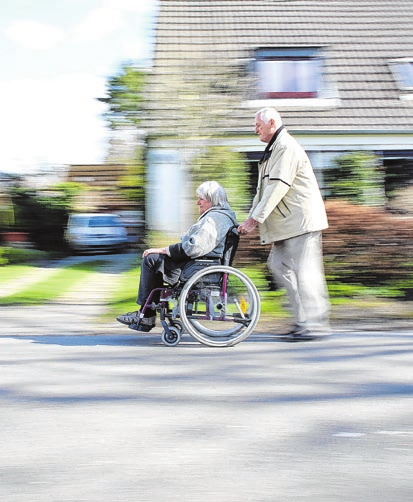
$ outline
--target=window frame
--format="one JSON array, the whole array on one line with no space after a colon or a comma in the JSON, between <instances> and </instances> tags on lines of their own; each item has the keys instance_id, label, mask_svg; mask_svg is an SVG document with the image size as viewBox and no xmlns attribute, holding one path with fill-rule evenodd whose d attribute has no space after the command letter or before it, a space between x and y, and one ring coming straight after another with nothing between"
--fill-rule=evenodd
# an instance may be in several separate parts
<instances>
[{"instance_id":1,"label":"window frame","mask_svg":"<svg viewBox=\"0 0 413 502\"><path fill-rule=\"evenodd\" d=\"M255 50L255 62L254 69L256 77L256 95L258 99L316 99L320 97L320 93L323 87L323 59L321 56L321 47L260 47ZM304 71L305 67L299 62L314 63L316 67L315 77L308 80L309 85L315 84L314 89L298 90L288 90L284 89L280 90L261 89L263 67L263 63L271 63L273 62L286 63L291 62L295 67L293 77L293 83L296 88L300 71ZM280 85L284 86L286 82L282 81Z\"/></svg>"},{"instance_id":2,"label":"window frame","mask_svg":"<svg viewBox=\"0 0 413 502\"><path fill-rule=\"evenodd\" d=\"M391 60L388 62L389 66L398 86L399 90L404 91L413 91L413 58L408 57L404 58L400 58ZM402 71L400 71L400 66L404 65L409 65L410 75L407 77L410 79L406 84L405 78Z\"/></svg>"}]
</instances>

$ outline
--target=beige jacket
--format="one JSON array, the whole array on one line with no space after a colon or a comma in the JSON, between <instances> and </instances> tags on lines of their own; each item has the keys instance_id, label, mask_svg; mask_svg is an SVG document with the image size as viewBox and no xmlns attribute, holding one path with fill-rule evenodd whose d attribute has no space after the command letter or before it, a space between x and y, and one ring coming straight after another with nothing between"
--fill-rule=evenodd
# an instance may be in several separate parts
<instances>
[{"instance_id":1,"label":"beige jacket","mask_svg":"<svg viewBox=\"0 0 413 502\"><path fill-rule=\"evenodd\" d=\"M322 230L328 227L326 212L319 187L309 159L304 149L284 128L279 134L273 145L271 156L259 164L259 176L256 195L253 201L250 216L259 222L260 235L262 245L283 240L309 232Z\"/></svg>"}]
</instances>

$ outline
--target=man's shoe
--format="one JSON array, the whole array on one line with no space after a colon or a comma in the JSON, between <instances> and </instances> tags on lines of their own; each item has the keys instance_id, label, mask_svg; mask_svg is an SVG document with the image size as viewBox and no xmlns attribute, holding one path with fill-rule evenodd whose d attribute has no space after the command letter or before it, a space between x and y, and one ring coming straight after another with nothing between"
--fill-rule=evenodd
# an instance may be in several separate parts
<instances>
[{"instance_id":1,"label":"man's shoe","mask_svg":"<svg viewBox=\"0 0 413 502\"><path fill-rule=\"evenodd\" d=\"M297 326L285 335L285 339L288 341L309 341L314 339L315 337L313 333L311 331L304 327Z\"/></svg>"}]
</instances>

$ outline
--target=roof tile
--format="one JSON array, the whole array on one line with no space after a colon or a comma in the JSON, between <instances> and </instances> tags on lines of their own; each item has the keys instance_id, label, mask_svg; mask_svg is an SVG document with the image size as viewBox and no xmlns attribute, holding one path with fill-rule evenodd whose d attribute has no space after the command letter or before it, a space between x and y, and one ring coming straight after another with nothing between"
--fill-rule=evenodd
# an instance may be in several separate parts
<instances>
[{"instance_id":1,"label":"roof tile","mask_svg":"<svg viewBox=\"0 0 413 502\"><path fill-rule=\"evenodd\" d=\"M232 111L225 126L239 131L250 130L255 109L240 104L247 102L244 83L251 80L246 63L254 57L254 49L267 46L293 47L306 46L322 47L325 59L324 70L326 80L336 86L339 103L335 108L289 107L274 101L274 106L279 108L287 124L297 130L316 128L323 130L413 130L413 106L400 100L400 92L388 66L389 59L413 56L413 2L409 0L307 0L161 0L157 24L154 64L148 88L150 120L147 127L172 133L193 113L201 114L206 105L211 114L216 102Z\"/></svg>"}]
</instances>

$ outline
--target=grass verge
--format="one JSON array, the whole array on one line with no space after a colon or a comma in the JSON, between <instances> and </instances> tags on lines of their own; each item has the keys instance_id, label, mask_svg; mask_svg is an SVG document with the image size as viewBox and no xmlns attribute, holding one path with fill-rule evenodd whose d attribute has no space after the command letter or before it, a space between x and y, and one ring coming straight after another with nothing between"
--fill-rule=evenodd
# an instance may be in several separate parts
<instances>
[{"instance_id":1,"label":"grass verge","mask_svg":"<svg viewBox=\"0 0 413 502\"><path fill-rule=\"evenodd\" d=\"M0 305L32 305L46 303L62 295L66 292L73 288L75 284L107 263L105 260L94 260L96 261L85 262L73 265L60 269L53 275L42 281L39 281L18 292L0 298ZM20 272L15 269L14 273Z\"/></svg>"},{"instance_id":2,"label":"grass verge","mask_svg":"<svg viewBox=\"0 0 413 502\"><path fill-rule=\"evenodd\" d=\"M137 310L136 300L140 275L140 266L139 266L121 274L117 288L115 289L107 303L107 309L106 313L102 315L101 319L104 321L126 312Z\"/></svg>"},{"instance_id":3,"label":"grass verge","mask_svg":"<svg viewBox=\"0 0 413 502\"><path fill-rule=\"evenodd\" d=\"M27 265L9 265L4 267L0 267L0 284L19 279L23 277L31 271L33 270L33 266Z\"/></svg>"}]
</instances>

